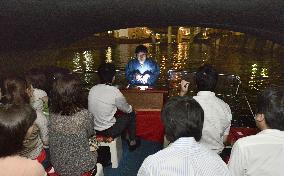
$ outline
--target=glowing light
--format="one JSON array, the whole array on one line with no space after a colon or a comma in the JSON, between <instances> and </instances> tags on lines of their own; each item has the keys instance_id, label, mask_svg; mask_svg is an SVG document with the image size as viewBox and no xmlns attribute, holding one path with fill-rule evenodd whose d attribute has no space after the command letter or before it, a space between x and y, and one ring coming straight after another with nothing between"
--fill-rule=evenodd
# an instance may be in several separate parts
<instances>
[{"instance_id":1,"label":"glowing light","mask_svg":"<svg viewBox=\"0 0 284 176\"><path fill-rule=\"evenodd\" d=\"M106 58L105 62L107 63L111 63L112 61L112 52L111 47L108 47L106 51Z\"/></svg>"},{"instance_id":2,"label":"glowing light","mask_svg":"<svg viewBox=\"0 0 284 176\"><path fill-rule=\"evenodd\" d=\"M268 75L268 69L266 68L262 68L261 73L260 73L262 77L266 78L270 77Z\"/></svg>"},{"instance_id":3,"label":"glowing light","mask_svg":"<svg viewBox=\"0 0 284 176\"><path fill-rule=\"evenodd\" d=\"M93 59L90 51L84 51L83 54L84 61L83 61L85 65L86 69L86 71L92 71Z\"/></svg>"},{"instance_id":4,"label":"glowing light","mask_svg":"<svg viewBox=\"0 0 284 176\"><path fill-rule=\"evenodd\" d=\"M83 71L82 70L82 68L80 64L80 53L75 53L73 59L73 66L74 64L73 68L73 72Z\"/></svg>"}]
</instances>

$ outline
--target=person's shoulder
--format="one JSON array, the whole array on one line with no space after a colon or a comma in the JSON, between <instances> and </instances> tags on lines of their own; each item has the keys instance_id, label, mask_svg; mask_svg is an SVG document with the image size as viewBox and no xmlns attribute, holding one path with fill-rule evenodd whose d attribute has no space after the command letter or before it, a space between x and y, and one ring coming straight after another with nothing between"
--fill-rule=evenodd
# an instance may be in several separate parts
<instances>
[{"instance_id":1,"label":"person's shoulder","mask_svg":"<svg viewBox=\"0 0 284 176\"><path fill-rule=\"evenodd\" d=\"M221 105L225 107L230 109L230 107L225 101L220 98L216 96L215 97L217 102Z\"/></svg>"},{"instance_id":2,"label":"person's shoulder","mask_svg":"<svg viewBox=\"0 0 284 176\"><path fill-rule=\"evenodd\" d=\"M17 168L21 170L25 173L30 176L44 176L46 173L44 169L41 164L36 161L37 160L32 160L24 157L18 156L14 156L12 157L8 157L9 160L15 164L15 168L17 169Z\"/></svg>"},{"instance_id":3,"label":"person's shoulder","mask_svg":"<svg viewBox=\"0 0 284 176\"><path fill-rule=\"evenodd\" d=\"M46 173L43 167L38 161L34 160L32 160L28 159L26 163L28 164L31 169L28 170L32 172L31 174L33 174L30 176L42 176L46 175Z\"/></svg>"},{"instance_id":4,"label":"person's shoulder","mask_svg":"<svg viewBox=\"0 0 284 176\"><path fill-rule=\"evenodd\" d=\"M153 63L157 64L157 62L152 58L146 58L147 61Z\"/></svg>"},{"instance_id":5,"label":"person's shoulder","mask_svg":"<svg viewBox=\"0 0 284 176\"><path fill-rule=\"evenodd\" d=\"M39 98L43 98L41 97L47 96L47 94L44 90L36 88L34 88L34 95L38 97Z\"/></svg>"},{"instance_id":6,"label":"person's shoulder","mask_svg":"<svg viewBox=\"0 0 284 176\"><path fill-rule=\"evenodd\" d=\"M88 109L82 108L84 109L82 109L76 113L85 118L93 115L92 114Z\"/></svg>"},{"instance_id":7,"label":"person's shoulder","mask_svg":"<svg viewBox=\"0 0 284 176\"><path fill-rule=\"evenodd\" d=\"M105 89L106 85L104 84L96 84L98 85L94 85L90 90L89 93L92 92L97 91L103 89Z\"/></svg>"},{"instance_id":8,"label":"person's shoulder","mask_svg":"<svg viewBox=\"0 0 284 176\"><path fill-rule=\"evenodd\" d=\"M119 89L115 86L103 84L99 84L97 85L92 87L89 92L89 96L97 96L95 97L102 95L103 93L104 97L106 95L111 95L121 93Z\"/></svg>"},{"instance_id":9,"label":"person's shoulder","mask_svg":"<svg viewBox=\"0 0 284 176\"><path fill-rule=\"evenodd\" d=\"M236 146L244 148L249 146L256 145L257 145L257 143L261 142L263 137L264 136L260 135L257 134L255 135L248 136L238 139L234 145L236 145Z\"/></svg>"},{"instance_id":10,"label":"person's shoulder","mask_svg":"<svg viewBox=\"0 0 284 176\"><path fill-rule=\"evenodd\" d=\"M143 165L149 167L150 167L157 164L160 158L156 155L158 155L158 152L152 155L150 155L144 159L146 160L143 161Z\"/></svg>"},{"instance_id":11,"label":"person's shoulder","mask_svg":"<svg viewBox=\"0 0 284 176\"><path fill-rule=\"evenodd\" d=\"M172 154L175 153L174 149L173 151L171 147L167 147L167 148L161 150L154 154L149 156L145 159L148 164L150 165L156 163L161 163L165 162L168 158L169 156L170 158Z\"/></svg>"},{"instance_id":12,"label":"person's shoulder","mask_svg":"<svg viewBox=\"0 0 284 176\"><path fill-rule=\"evenodd\" d=\"M133 63L138 62L138 59L135 57L131 58L128 62L128 64L132 64Z\"/></svg>"}]
</instances>

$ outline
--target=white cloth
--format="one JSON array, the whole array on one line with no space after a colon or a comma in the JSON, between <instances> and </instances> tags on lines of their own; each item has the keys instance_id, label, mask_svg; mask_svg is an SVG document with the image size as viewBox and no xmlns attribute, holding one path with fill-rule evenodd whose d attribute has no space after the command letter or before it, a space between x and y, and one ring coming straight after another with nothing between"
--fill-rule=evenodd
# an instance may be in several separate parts
<instances>
[{"instance_id":1,"label":"white cloth","mask_svg":"<svg viewBox=\"0 0 284 176\"><path fill-rule=\"evenodd\" d=\"M40 131L40 135L42 142L43 140L44 145L47 145L48 143L48 125L49 121L45 115L44 115L42 111L36 110L37 117L35 121L35 123L38 127Z\"/></svg>"},{"instance_id":2,"label":"white cloth","mask_svg":"<svg viewBox=\"0 0 284 176\"><path fill-rule=\"evenodd\" d=\"M47 97L47 93L44 91L40 89L34 88L33 89L33 95L31 99L31 103L33 108L36 110L41 110L42 112L43 108L43 102L42 98L45 97Z\"/></svg>"},{"instance_id":3,"label":"white cloth","mask_svg":"<svg viewBox=\"0 0 284 176\"><path fill-rule=\"evenodd\" d=\"M144 161L138 172L138 176L230 176L229 171L226 165L218 155L201 144L195 141L194 137L182 137L177 140L166 148L160 151L153 155L148 156Z\"/></svg>"},{"instance_id":4,"label":"white cloth","mask_svg":"<svg viewBox=\"0 0 284 176\"><path fill-rule=\"evenodd\" d=\"M284 131L282 131L271 129L266 129L255 135L250 136L239 139L234 145L232 151L230 159L228 165L229 169L233 176L242 176L246 175L251 176L283 176L284 158Z\"/></svg>"},{"instance_id":5,"label":"white cloth","mask_svg":"<svg viewBox=\"0 0 284 176\"><path fill-rule=\"evenodd\" d=\"M125 98L118 88L109 85L103 84L99 84L93 87L92 87L89 93L88 98L88 110L93 114L94 118L95 130L102 131L109 128L115 124L116 120L114 116L114 115L118 109L126 113L128 113L132 112L132 106L128 104Z\"/></svg>"},{"instance_id":6,"label":"white cloth","mask_svg":"<svg viewBox=\"0 0 284 176\"><path fill-rule=\"evenodd\" d=\"M198 95L193 97L201 106L204 111L204 122L202 134L202 138L201 138L200 142L207 147L217 153L221 153L221 152L224 148L223 140L224 136L229 134L229 133L232 117L231 111L229 105L227 104L222 100L217 97L216 97L214 92L206 91L201 91L196 94Z\"/></svg>"}]
</instances>

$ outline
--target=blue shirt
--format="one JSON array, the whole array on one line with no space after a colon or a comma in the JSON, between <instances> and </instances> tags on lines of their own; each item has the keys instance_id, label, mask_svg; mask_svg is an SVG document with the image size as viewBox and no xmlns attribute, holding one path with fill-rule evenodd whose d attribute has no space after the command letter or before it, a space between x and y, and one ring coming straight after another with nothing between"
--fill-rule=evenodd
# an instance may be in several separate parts
<instances>
[{"instance_id":1,"label":"blue shirt","mask_svg":"<svg viewBox=\"0 0 284 176\"><path fill-rule=\"evenodd\" d=\"M140 64L139 60L137 58L133 58L135 59L130 60L127 65L125 71L126 77L130 85L145 85L154 86L157 80L160 73L160 69L157 63L151 59L147 58L146 59L144 63L145 64ZM146 84L145 84L140 81L136 80L135 75L137 73L143 75L148 74L150 75L149 79L148 79Z\"/></svg>"}]
</instances>

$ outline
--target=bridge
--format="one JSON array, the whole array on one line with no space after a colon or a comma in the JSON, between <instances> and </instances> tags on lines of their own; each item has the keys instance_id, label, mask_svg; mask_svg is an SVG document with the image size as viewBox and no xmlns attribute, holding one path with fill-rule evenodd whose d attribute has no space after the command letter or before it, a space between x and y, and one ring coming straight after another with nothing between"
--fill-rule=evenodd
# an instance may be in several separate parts
<instances>
[{"instance_id":1,"label":"bridge","mask_svg":"<svg viewBox=\"0 0 284 176\"><path fill-rule=\"evenodd\" d=\"M247 0L243 1L239 0L2 0L0 4L0 40L1 44L0 49L10 50L15 49L30 49L34 48L59 46L70 43L88 36L94 33L123 28L143 26L153 27L180 26L195 26L226 29L242 32L268 39L280 44L284 43L284 0Z\"/></svg>"}]
</instances>

